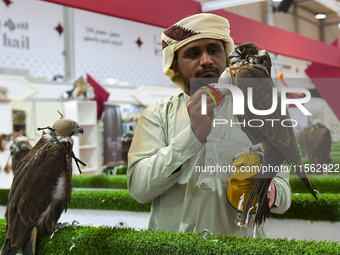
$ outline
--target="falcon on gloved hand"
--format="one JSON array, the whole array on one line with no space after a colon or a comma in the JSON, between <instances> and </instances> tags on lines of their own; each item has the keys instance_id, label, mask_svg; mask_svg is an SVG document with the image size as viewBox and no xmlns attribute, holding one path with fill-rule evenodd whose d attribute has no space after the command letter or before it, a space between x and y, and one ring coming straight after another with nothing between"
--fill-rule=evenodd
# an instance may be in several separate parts
<instances>
[{"instance_id":1,"label":"falcon on gloved hand","mask_svg":"<svg viewBox=\"0 0 340 255\"><path fill-rule=\"evenodd\" d=\"M285 160L290 165L295 167L297 174L317 200L316 194L304 169L297 145L294 132L291 126L289 113L286 110L286 115L281 115L281 97L279 93L273 95L273 89L275 86L271 78L271 60L269 54L264 50L259 50L257 46L253 43L245 43L235 48L235 49L229 56L229 71L234 85L241 89L244 95L244 115L236 115L238 121L246 124L240 126L252 143L262 149L263 148L264 153L262 163L262 169L266 168L267 171L260 171L254 176L255 180L251 190L240 220L239 225L246 225L248 215L252 210L252 204L259 207L256 210L255 223L259 226L270 214L269 202L267 194L273 178L276 176L277 172L269 169L270 165L273 170L276 165L279 169ZM266 110L271 109L274 97L277 97L277 107L275 111L268 115L256 115L248 108L248 88L252 87L252 106L257 110ZM282 120L286 120L285 126L281 125ZM275 121L265 121L267 120L277 120ZM250 119L251 126L248 124Z\"/></svg>"}]
</instances>

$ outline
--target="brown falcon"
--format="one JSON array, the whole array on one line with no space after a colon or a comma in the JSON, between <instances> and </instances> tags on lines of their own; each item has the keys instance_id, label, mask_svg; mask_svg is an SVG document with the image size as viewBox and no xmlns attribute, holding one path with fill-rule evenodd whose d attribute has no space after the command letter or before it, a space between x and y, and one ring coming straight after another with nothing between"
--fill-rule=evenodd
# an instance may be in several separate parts
<instances>
[{"instance_id":1,"label":"brown falcon","mask_svg":"<svg viewBox=\"0 0 340 255\"><path fill-rule=\"evenodd\" d=\"M299 138L298 140L297 138L297 142L301 145L300 146L302 157L306 157L308 156L307 154L306 135L309 128L307 125L306 127L304 127L300 133Z\"/></svg>"},{"instance_id":2,"label":"brown falcon","mask_svg":"<svg viewBox=\"0 0 340 255\"><path fill-rule=\"evenodd\" d=\"M32 148L27 137L23 136L18 136L18 137L14 139L13 143L10 147L11 154L12 158L12 168L14 175L15 173L15 169L17 165L28 153Z\"/></svg>"},{"instance_id":3,"label":"brown falcon","mask_svg":"<svg viewBox=\"0 0 340 255\"><path fill-rule=\"evenodd\" d=\"M127 132L125 133L124 133L121 139L121 157L125 164L127 165L127 158L128 152L130 148L132 141L133 137L133 133L131 132Z\"/></svg>"},{"instance_id":4,"label":"brown falcon","mask_svg":"<svg viewBox=\"0 0 340 255\"><path fill-rule=\"evenodd\" d=\"M308 128L305 136L305 140L310 166L314 165L317 170L319 170L314 173L319 173L326 172L325 170L327 169L329 164L331 164L331 150L332 140L330 131L324 124L321 119L315 119L312 123Z\"/></svg>"},{"instance_id":5,"label":"brown falcon","mask_svg":"<svg viewBox=\"0 0 340 255\"><path fill-rule=\"evenodd\" d=\"M303 163L300 157L296 141L294 132L292 127L284 127L280 122L291 118L290 117L287 110L284 116L281 115L281 99L279 93L277 95L277 108L273 113L265 116L261 115L256 115L250 111L247 104L248 100L248 87L253 87L253 105L256 110L269 110L272 106L272 88L275 86L271 78L271 60L269 54L264 50L259 50L255 44L251 43L245 43L235 48L235 49L229 56L230 69L232 73L234 85L241 89L244 95L245 102L244 107L244 115L236 115L238 121L248 123L249 120L263 120L261 121L252 121L251 125L256 127L251 127L249 124L241 125L242 129L254 145L261 144L264 149L264 154L262 166L281 166L285 160L290 165L296 166L296 172L300 178L305 184L316 199L316 195L308 177L303 167ZM254 183L241 219L245 222L250 208L254 200L258 207L255 218L255 224L260 225L263 220L270 215L267 194L272 179L276 176L277 172L268 170L267 172L261 171L255 176L256 179ZM289 126L292 124L287 121L284 125ZM275 119L281 121L265 121Z\"/></svg>"},{"instance_id":6,"label":"brown falcon","mask_svg":"<svg viewBox=\"0 0 340 255\"><path fill-rule=\"evenodd\" d=\"M77 123L72 120L63 117L55 122L52 128L45 128L42 137L22 161L20 161L16 168L14 177L10 191L5 215L7 224L6 229L6 239L0 255L13 255L17 254L18 250L22 249L23 255L28 255L35 254L37 235L46 232L51 234L63 210L66 210L70 201L71 193L72 161L72 157L77 161L82 162L75 158L72 150L73 142L72 135L83 134L83 130Z\"/></svg>"}]
</instances>

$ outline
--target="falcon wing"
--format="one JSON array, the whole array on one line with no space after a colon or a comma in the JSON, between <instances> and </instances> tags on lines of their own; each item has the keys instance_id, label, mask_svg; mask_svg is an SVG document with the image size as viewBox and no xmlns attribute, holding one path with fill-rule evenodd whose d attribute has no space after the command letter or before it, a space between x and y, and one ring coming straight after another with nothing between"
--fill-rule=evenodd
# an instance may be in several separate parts
<instances>
[{"instance_id":1,"label":"falcon wing","mask_svg":"<svg viewBox=\"0 0 340 255\"><path fill-rule=\"evenodd\" d=\"M15 172L15 170L18 163L28 154L29 150L20 150L20 151L16 153L13 155L12 156L12 167L14 174Z\"/></svg>"},{"instance_id":2,"label":"falcon wing","mask_svg":"<svg viewBox=\"0 0 340 255\"><path fill-rule=\"evenodd\" d=\"M59 145L52 143L44 143L44 138L42 138L23 160L18 164L10 192L6 214L7 226L7 233L6 237L11 239L10 245L13 247L20 242L45 212L45 220L49 217L54 217L57 221L64 208L65 210L70 200L71 186L71 172L68 173L71 167L71 159L62 149ZM57 195L60 200L56 211L50 211L51 204ZM57 194L63 192L65 187L68 187L66 194ZM47 232L52 232L54 226L50 226ZM71 144L64 144L70 149ZM60 177L64 178L60 182ZM66 185L61 188L60 185Z\"/></svg>"},{"instance_id":3,"label":"falcon wing","mask_svg":"<svg viewBox=\"0 0 340 255\"><path fill-rule=\"evenodd\" d=\"M274 145L284 154L285 158L289 164L301 165L302 162L299 156L299 151L298 151L293 128L289 127L285 127L281 125L281 122L286 119L290 119L288 111L285 116L281 116L281 98L278 92L277 99L277 108L272 114L263 116L253 114L249 109L247 105L247 97L245 100L245 115L236 117L240 120L246 119L246 127L241 126L244 132L248 135L250 140L255 144L261 142L270 143ZM272 88L275 86L271 78L266 71L266 69L260 65L254 65L253 68L242 69L237 71L235 80L236 86L240 88L244 94L249 96L247 92L247 87L253 87L253 105L256 110L269 110L272 106ZM263 126L256 128L247 126L248 121L254 119L258 119L263 121ZM261 125L261 123L253 121L250 125ZM291 121L285 121L285 126L291 126ZM269 120L277 120L275 121L267 121Z\"/></svg>"}]
</instances>

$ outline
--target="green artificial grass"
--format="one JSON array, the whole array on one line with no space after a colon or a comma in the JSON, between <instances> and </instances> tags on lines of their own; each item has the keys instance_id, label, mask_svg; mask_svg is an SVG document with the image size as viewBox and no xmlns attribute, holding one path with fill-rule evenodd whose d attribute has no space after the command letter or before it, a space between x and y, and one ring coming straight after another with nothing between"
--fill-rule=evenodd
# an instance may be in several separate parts
<instances>
[{"instance_id":1,"label":"green artificial grass","mask_svg":"<svg viewBox=\"0 0 340 255\"><path fill-rule=\"evenodd\" d=\"M334 156L339 157L340 155L340 151L331 151L331 156Z\"/></svg>"},{"instance_id":2,"label":"green artificial grass","mask_svg":"<svg viewBox=\"0 0 340 255\"><path fill-rule=\"evenodd\" d=\"M131 197L128 190L73 190L71 196L71 202L67 208L74 209L83 209L106 210L128 211L143 212L149 212L151 208L151 203L141 204ZM7 205L9 190L4 189L0 189L0 205L6 206Z\"/></svg>"},{"instance_id":3,"label":"green artificial grass","mask_svg":"<svg viewBox=\"0 0 340 255\"><path fill-rule=\"evenodd\" d=\"M102 169L102 173L108 175L126 175L127 169L128 168L124 165L121 165L117 166L113 166L115 167L110 166L106 166Z\"/></svg>"},{"instance_id":4,"label":"green artificial grass","mask_svg":"<svg viewBox=\"0 0 340 255\"><path fill-rule=\"evenodd\" d=\"M123 189L127 189L127 179L126 175L73 175L72 178L72 187L77 188L75 187L90 188L102 188Z\"/></svg>"},{"instance_id":5,"label":"green artificial grass","mask_svg":"<svg viewBox=\"0 0 340 255\"><path fill-rule=\"evenodd\" d=\"M81 227L76 230L69 226L55 232L52 238L46 234L39 237L37 243L37 255L56 254L60 255L67 254L91 255L128 254L229 254L235 255L242 254L269 254L339 254L340 248L340 244L336 242L320 241L302 241L283 239L266 239L243 237L237 237L233 235L219 235L213 234L209 240L207 241L202 238L200 233L184 233L180 232L164 231L124 229L108 227L103 226L98 228L90 227ZM5 229L6 225L4 220L0 220L0 246L5 241Z\"/></svg>"},{"instance_id":6,"label":"green artificial grass","mask_svg":"<svg viewBox=\"0 0 340 255\"><path fill-rule=\"evenodd\" d=\"M127 211L144 212L150 212L151 207L151 203L141 204L131 197L128 190L90 190L92 191L84 190L72 190L71 201L69 208L74 209L84 209L107 210Z\"/></svg>"},{"instance_id":7,"label":"green artificial grass","mask_svg":"<svg viewBox=\"0 0 340 255\"><path fill-rule=\"evenodd\" d=\"M340 194L340 175L337 179L333 174L333 178L329 177L325 178L325 176L315 175L317 176L310 175L310 180L313 187L315 189L320 193L327 193ZM297 177L295 178L290 178L290 184L292 193L309 193L309 191L305 184Z\"/></svg>"},{"instance_id":8,"label":"green artificial grass","mask_svg":"<svg viewBox=\"0 0 340 255\"><path fill-rule=\"evenodd\" d=\"M7 205L8 201L9 190L7 189L0 189L0 205L5 206Z\"/></svg>"},{"instance_id":9,"label":"green artificial grass","mask_svg":"<svg viewBox=\"0 0 340 255\"><path fill-rule=\"evenodd\" d=\"M123 189L127 189L127 179L126 175L74 175L72 178L72 186L76 188L102 188ZM314 189L316 189L321 193L329 193L340 194L340 174L338 179L336 175L317 175L309 174L312 184ZM309 192L307 188L301 180L297 176L295 173L291 173L290 184L293 192L303 193L307 193ZM0 198L0 204L1 202L1 196Z\"/></svg>"},{"instance_id":10,"label":"green artificial grass","mask_svg":"<svg viewBox=\"0 0 340 255\"><path fill-rule=\"evenodd\" d=\"M0 250L3 245L6 237L6 220L4 219L0 219Z\"/></svg>"},{"instance_id":11,"label":"green artificial grass","mask_svg":"<svg viewBox=\"0 0 340 255\"><path fill-rule=\"evenodd\" d=\"M318 195L318 201L310 194L296 193L292 193L292 197L291 204L290 208L283 214L271 214L271 218L284 219L297 219L315 221L321 221L340 222L340 194L322 194Z\"/></svg>"},{"instance_id":12,"label":"green artificial grass","mask_svg":"<svg viewBox=\"0 0 340 255\"><path fill-rule=\"evenodd\" d=\"M340 151L340 142L332 142L331 149L332 153L334 151Z\"/></svg>"},{"instance_id":13,"label":"green artificial grass","mask_svg":"<svg viewBox=\"0 0 340 255\"><path fill-rule=\"evenodd\" d=\"M128 190L90 190L92 191L84 190L72 190L71 202L68 208L73 209L84 209L107 210L127 211L144 212L149 212L151 208L151 203L141 204L134 200L129 194ZM319 201L317 202L311 194L293 193L292 196L292 203L290 209L285 213L281 215L277 214L272 214L272 218L289 219L297 219L315 221L332 221L330 222L340 221L340 194L320 194L318 197ZM2 205L7 205L8 190L0 190L0 197L2 201ZM6 196L6 200L2 198Z\"/></svg>"},{"instance_id":14,"label":"green artificial grass","mask_svg":"<svg viewBox=\"0 0 340 255\"><path fill-rule=\"evenodd\" d=\"M340 162L340 155L331 155L331 164L336 165L334 164L338 164L339 166ZM302 162L305 164L309 164L309 160L308 157L302 157L301 155ZM340 173L340 168L338 170L339 172L337 173Z\"/></svg>"}]
</instances>

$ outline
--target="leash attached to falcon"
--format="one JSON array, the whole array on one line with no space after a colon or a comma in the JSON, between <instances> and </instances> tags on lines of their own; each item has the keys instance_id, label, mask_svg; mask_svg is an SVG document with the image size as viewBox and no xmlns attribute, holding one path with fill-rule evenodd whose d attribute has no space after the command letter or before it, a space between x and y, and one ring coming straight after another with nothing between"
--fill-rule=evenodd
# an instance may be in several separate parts
<instances>
[{"instance_id":1,"label":"leash attached to falcon","mask_svg":"<svg viewBox=\"0 0 340 255\"><path fill-rule=\"evenodd\" d=\"M246 133L251 142L255 145L248 152L259 150L263 152L262 163L261 170L266 166L268 171L262 171L252 174L251 178L255 178L248 199L244 201L246 205L239 205L237 209L242 208L242 215L237 220L237 224L241 227L247 227L249 214L256 211L254 224L259 226L270 214L268 191L271 185L272 179L278 174L267 166L280 167L286 161L297 169L296 173L308 188L311 193L318 200L316 194L304 169L303 163L300 156L290 118L288 111L286 111L286 115L281 115L281 98L279 93L272 96L274 84L271 78L271 60L269 54L264 50L259 50L255 44L251 43L245 43L235 48L235 49L229 56L229 62L231 67L229 68L230 77L234 85L241 89L245 97L244 105L245 109L244 115L235 115L238 121L244 123L250 123L247 121L252 120L252 126L248 125L241 125L242 131ZM271 109L274 97L277 99L277 107L275 111L268 115L256 115L250 111L247 104L248 100L248 88L252 87L252 101L253 107L257 110L266 110ZM283 120L287 121L286 127L280 124ZM268 120L279 120L277 121L265 121ZM223 75L227 77L228 73Z\"/></svg>"},{"instance_id":2,"label":"leash attached to falcon","mask_svg":"<svg viewBox=\"0 0 340 255\"><path fill-rule=\"evenodd\" d=\"M6 229L6 239L1 251L1 255L14 255L22 248L22 255L34 255L36 250L36 241L38 235L46 232L50 234L54 233L54 228L63 210L66 211L71 198L72 182L72 158L83 164L81 161L74 157L72 150L73 144L72 135L83 134L83 130L77 123L72 120L65 118L60 114L61 118L54 123L53 127L42 128L37 130L48 129L43 131L42 137L30 151L24 159L20 161L16 167L13 182L10 191L5 215L7 224Z\"/></svg>"}]
</instances>

